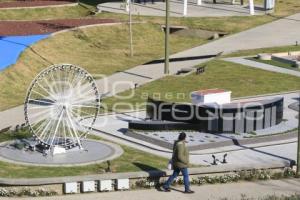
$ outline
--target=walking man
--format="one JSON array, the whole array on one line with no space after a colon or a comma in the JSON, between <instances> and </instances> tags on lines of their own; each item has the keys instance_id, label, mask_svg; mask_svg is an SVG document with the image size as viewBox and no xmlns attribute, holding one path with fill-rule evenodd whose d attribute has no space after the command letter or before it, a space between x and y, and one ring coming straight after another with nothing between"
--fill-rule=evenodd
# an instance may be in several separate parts
<instances>
[{"instance_id":1,"label":"walking man","mask_svg":"<svg viewBox=\"0 0 300 200\"><path fill-rule=\"evenodd\" d=\"M189 176L188 172L189 160L189 153L187 148L185 138L186 140L186 134L182 131L179 135L178 140L174 142L173 151L172 162L174 171L173 172L172 176L170 176L163 186L164 191L169 192L171 191L170 186L174 180L179 174L181 172L184 178L184 183L185 189L184 193L194 193L194 191L190 190Z\"/></svg>"}]
</instances>

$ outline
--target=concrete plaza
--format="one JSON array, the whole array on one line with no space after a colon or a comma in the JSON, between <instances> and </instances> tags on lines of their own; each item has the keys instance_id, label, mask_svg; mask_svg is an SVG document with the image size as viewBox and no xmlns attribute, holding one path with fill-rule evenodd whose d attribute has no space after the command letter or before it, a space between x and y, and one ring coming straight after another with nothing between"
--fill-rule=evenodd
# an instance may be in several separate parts
<instances>
[{"instance_id":1,"label":"concrete plaza","mask_svg":"<svg viewBox=\"0 0 300 200\"><path fill-rule=\"evenodd\" d=\"M281 164L282 165L289 166L291 160L296 160L296 138L294 137L277 141L272 141L272 134L283 132L297 127L296 111L292 110L287 107L300 95L296 93L281 95L285 97L284 114L284 118L288 120L276 126L264 130L258 131L258 136L263 135L270 135L270 141L260 143L259 140L255 143L246 145L234 144L226 147L222 146L210 148L202 150L192 151L190 156L192 164L211 165L213 161L212 154L216 155L217 159L222 161L224 153L228 153L228 164L222 165L222 167L233 166L246 166L261 167L274 164L275 165ZM139 112L125 113L101 116L97 119L93 133L94 134L110 140L136 148L140 150L162 156L167 158L171 158L171 150L152 143L127 136L125 133L128 127L128 120L134 119L137 120L142 120L145 116L144 110ZM230 141L234 139L241 139L241 138L222 137L222 135L217 135L202 133L197 133L197 137L201 135L205 138L205 135L210 135L210 138L206 138L208 144L212 138L215 143L226 140ZM176 139L178 133L175 132L171 138L169 138L170 141ZM276 96L263 97L266 98L271 98L277 96ZM259 99L258 98L248 98L254 100Z\"/></svg>"}]
</instances>

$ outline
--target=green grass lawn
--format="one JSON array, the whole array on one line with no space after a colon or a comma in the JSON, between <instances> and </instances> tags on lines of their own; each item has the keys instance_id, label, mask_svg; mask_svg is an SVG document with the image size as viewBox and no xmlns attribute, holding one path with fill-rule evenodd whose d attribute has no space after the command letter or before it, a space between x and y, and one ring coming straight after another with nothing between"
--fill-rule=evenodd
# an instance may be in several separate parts
<instances>
[{"instance_id":1,"label":"green grass lawn","mask_svg":"<svg viewBox=\"0 0 300 200\"><path fill-rule=\"evenodd\" d=\"M41 8L27 9L16 9L18 10L13 9L1 10L0 15L0 20L33 20L60 19L77 18L86 17L90 15L90 11L84 7L82 6L67 6L65 7Z\"/></svg>"},{"instance_id":2,"label":"green grass lawn","mask_svg":"<svg viewBox=\"0 0 300 200\"><path fill-rule=\"evenodd\" d=\"M0 161L0 177L7 178L32 178L51 177L68 176L72 176L103 173L107 166L106 162L98 164L94 164L85 166L71 167L44 167L32 166L18 165ZM147 153L125 146L121 146L125 152L122 156L111 161L111 168L113 172L123 172L144 171L158 169L165 169L168 159L167 159ZM29 131L21 131L16 133L9 131L9 132L0 134L0 142L9 140L18 139L30 136ZM100 138L95 136L91 136L91 138L100 140Z\"/></svg>"},{"instance_id":3,"label":"green grass lawn","mask_svg":"<svg viewBox=\"0 0 300 200\"><path fill-rule=\"evenodd\" d=\"M257 58L253 57L249 57L251 58L246 58L253 61L262 63L271 65L279 67L286 68L291 70L300 71L300 69L292 66L291 64L281 62L274 60L261 60Z\"/></svg>"},{"instance_id":4,"label":"green grass lawn","mask_svg":"<svg viewBox=\"0 0 300 200\"><path fill-rule=\"evenodd\" d=\"M201 89L218 88L224 89L232 91L232 97L239 97L286 91L300 90L300 78L288 75L266 71L220 60L214 60L207 63L206 72L200 75L192 74L184 77L178 76L169 76L147 84L136 89L132 98L125 100L121 100L114 97L108 98L103 100L103 103L108 105L109 108L113 108L113 104L120 102L127 102L138 106L146 101L148 96L168 101L185 102L191 102L190 97L190 92ZM128 95L131 91L127 91L120 94L124 96ZM119 108L125 109L129 108L124 106ZM135 108L143 108L143 106Z\"/></svg>"},{"instance_id":5,"label":"green grass lawn","mask_svg":"<svg viewBox=\"0 0 300 200\"><path fill-rule=\"evenodd\" d=\"M41 70L50 65L42 57L54 63L71 63L81 66L97 77L97 74L109 75L119 71L125 70L140 64L142 64L151 60L161 58L164 54L164 33L158 24L134 24L133 29L134 57L129 57L128 25L102 26L62 33L41 41L24 51L19 58L16 64L8 68L0 73L0 111L23 103L27 89L31 81ZM172 35L170 42L172 53L203 44L207 41L199 38Z\"/></svg>"}]
</instances>

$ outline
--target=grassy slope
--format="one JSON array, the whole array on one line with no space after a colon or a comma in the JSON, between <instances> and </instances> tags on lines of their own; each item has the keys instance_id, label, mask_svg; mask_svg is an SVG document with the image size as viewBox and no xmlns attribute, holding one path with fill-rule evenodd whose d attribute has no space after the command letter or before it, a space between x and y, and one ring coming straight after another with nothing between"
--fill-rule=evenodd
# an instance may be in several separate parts
<instances>
[{"instance_id":1,"label":"grassy slope","mask_svg":"<svg viewBox=\"0 0 300 200\"><path fill-rule=\"evenodd\" d=\"M127 39L127 29L122 29L108 29L102 28L96 29L90 33L67 33L45 41L41 42L34 46L35 51L46 57L53 62L69 62L81 65L86 68L92 73L102 73L109 74L119 70L125 69L162 56L163 49L163 33L152 33L156 31L149 31L150 35L138 31L134 34L135 50L143 49L144 55L138 54L132 59L127 56L128 52ZM0 86L1 90L0 97L0 110L2 110L21 104L24 98L27 86L36 73L50 64L43 61L39 56L34 54L30 50L26 50L21 56L20 59L16 65L0 73ZM191 28L200 28L210 30L214 30L231 33L237 32L269 22L283 16L300 11L300 2L293 0L278 1L276 12L274 16L229 17L191 18L172 18L171 23L175 25L185 25ZM81 0L84 4L74 7L38 9L29 10L31 9L8 11L4 10L0 12L0 19L50 19L60 18L86 17L90 10L94 10L96 4L102 1ZM171 45L174 51L182 50L204 42L191 38L173 38ZM134 20L139 21L164 24L164 17L145 17L135 16ZM109 13L102 13L93 17L102 18L111 18L127 20L128 16ZM103 60L104 57L108 59Z\"/></svg>"},{"instance_id":2,"label":"grassy slope","mask_svg":"<svg viewBox=\"0 0 300 200\"><path fill-rule=\"evenodd\" d=\"M2 10L1 9L0 16L0 20L27 20L40 19L38 20L47 19L57 19L76 18L85 17L89 15L89 10L81 6L73 6L69 7L48 8L21 9L15 10L14 9Z\"/></svg>"},{"instance_id":3,"label":"grassy slope","mask_svg":"<svg viewBox=\"0 0 300 200\"><path fill-rule=\"evenodd\" d=\"M79 65L83 67L93 74L103 74L108 75L120 70L124 70L135 66L153 59L159 58L163 56L164 48L163 50L164 34L158 25L150 24L137 24L133 26L134 28L134 58L128 56L129 51L128 38L128 27L124 25L106 27L108 26L90 28L80 31L75 31L63 33L42 41L36 44L30 49L25 50L21 55L17 63L0 73L0 86L1 90L0 97L0 110L21 104L24 100L27 88L37 73L50 64L44 61L40 56L42 56L53 63L70 63ZM199 38L195 38L176 36L171 37L172 52L176 52L197 45L204 43L205 41ZM38 52L38 55L33 52Z\"/></svg>"},{"instance_id":4,"label":"grassy slope","mask_svg":"<svg viewBox=\"0 0 300 200\"><path fill-rule=\"evenodd\" d=\"M275 73L252 68L245 66L219 60L213 60L208 63L205 73L200 75L192 74L185 77L169 76L154 82L145 85L135 90L134 97L127 100L120 100L114 97L106 99L102 102L105 103L111 108L114 103L122 101L135 104L145 102L147 98L147 94L158 98L160 93L160 99L169 101L190 102L189 95L191 91L202 89L216 88L220 88L233 91L232 92L233 97L238 97L285 91L300 90L300 78L295 77L283 74ZM181 95L177 97L178 92L184 94L184 99ZM128 91L123 93L124 96L130 92Z\"/></svg>"},{"instance_id":5,"label":"grassy slope","mask_svg":"<svg viewBox=\"0 0 300 200\"><path fill-rule=\"evenodd\" d=\"M0 177L15 178L32 178L49 177L68 176L72 176L90 174L97 174L102 173L107 167L106 163L87 165L88 166L68 167L45 167L29 166L12 164L5 162L0 161ZM122 156L112 161L111 162L111 169L115 172L127 172L148 170L159 169L163 169L166 167L167 159L147 153L126 146L122 146L124 153ZM0 142L30 136L26 130L22 132L16 133L8 132L10 133L0 133ZM99 137L93 136L94 139L100 139Z\"/></svg>"}]
</instances>

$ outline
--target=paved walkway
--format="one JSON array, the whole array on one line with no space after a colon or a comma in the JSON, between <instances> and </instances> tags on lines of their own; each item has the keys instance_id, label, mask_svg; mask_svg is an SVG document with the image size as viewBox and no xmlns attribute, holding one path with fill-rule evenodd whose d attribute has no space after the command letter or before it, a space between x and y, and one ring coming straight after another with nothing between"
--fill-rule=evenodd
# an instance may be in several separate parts
<instances>
[{"instance_id":1,"label":"paved walkway","mask_svg":"<svg viewBox=\"0 0 300 200\"><path fill-rule=\"evenodd\" d=\"M41 199L52 200L95 200L99 199L104 200L118 199L127 200L163 200L161 199L168 200L180 199L183 200L219 200L227 198L229 200L239 200L245 195L246 199L251 198L258 199L270 195L275 195L279 196L284 195L289 195L300 194L300 179L283 179L281 180L275 180L252 182L244 182L225 184L206 185L200 186L193 186L192 189L196 192L193 194L182 194L183 187L179 187L169 193L163 192L158 191L154 189L148 190L140 190L132 191L116 192L96 193L71 195L48 197L39 197L33 198L37 200ZM1 198L4 200L14 200L20 198ZM27 198L21 198L24 199L32 199L32 197Z\"/></svg>"},{"instance_id":2,"label":"paved walkway","mask_svg":"<svg viewBox=\"0 0 300 200\"><path fill-rule=\"evenodd\" d=\"M234 57L230 58L226 58L224 59L223 60L240 64L248 66L265 70L270 71L287 74L290 75L300 77L300 71L292 70L286 68L280 67L279 67L272 65L262 63L253 61L251 60L245 59L245 57Z\"/></svg>"},{"instance_id":3,"label":"paved walkway","mask_svg":"<svg viewBox=\"0 0 300 200\"><path fill-rule=\"evenodd\" d=\"M202 5L197 5L196 1L192 2L188 2L187 9L187 15L183 16L183 1L173 0L170 3L170 15L174 17L210 17L231 16L246 16L250 15L249 6L247 5L241 5L237 3L235 4L230 4L229 1L227 3L223 3L213 4L212 1L203 1ZM132 15L155 16L165 16L165 2L156 2L152 3L148 0L140 0L141 3L134 3L132 6ZM101 11L116 13L127 14L125 9L124 2L105 2L107 3L102 3L97 6L99 12L103 12ZM261 9L257 9L255 14L260 15L265 14L261 6Z\"/></svg>"},{"instance_id":4,"label":"paved walkway","mask_svg":"<svg viewBox=\"0 0 300 200\"><path fill-rule=\"evenodd\" d=\"M295 43L295 41L300 41L300 13L294 15L242 32L211 42L207 44L184 51L170 56L173 60L170 64L170 74L174 74L183 67L192 67L210 60L204 56L213 55L222 52L225 54L239 50L262 48L278 46L290 45ZM109 93L108 95L113 95L126 90L133 88L134 84L136 83L140 85L156 80L165 76L163 72L164 60L160 60L149 64L145 64L135 67L124 72L114 74L104 79L98 80L97 84L102 94ZM18 124L23 122L23 120L16 120L23 118L23 107L21 106L10 110L0 112L0 129L4 128L11 124Z\"/></svg>"}]
</instances>

